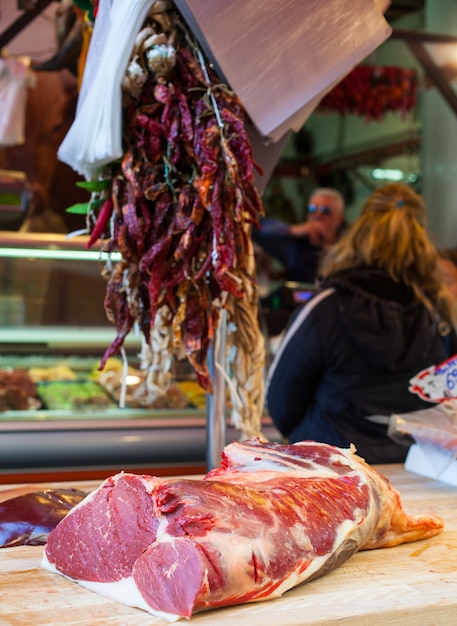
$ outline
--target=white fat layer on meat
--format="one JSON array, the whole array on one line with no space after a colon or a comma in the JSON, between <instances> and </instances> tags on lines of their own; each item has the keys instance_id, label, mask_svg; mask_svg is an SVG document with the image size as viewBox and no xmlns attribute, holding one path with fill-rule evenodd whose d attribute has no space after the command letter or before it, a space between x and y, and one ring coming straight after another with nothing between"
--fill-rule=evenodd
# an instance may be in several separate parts
<instances>
[{"instance_id":1,"label":"white fat layer on meat","mask_svg":"<svg viewBox=\"0 0 457 626\"><path fill-rule=\"evenodd\" d=\"M167 529L169 522L167 517L164 515L159 518L159 524L156 531L156 539L157 543L163 543L167 541L170 541L174 538L167 534Z\"/></svg>"},{"instance_id":2,"label":"white fat layer on meat","mask_svg":"<svg viewBox=\"0 0 457 626\"><path fill-rule=\"evenodd\" d=\"M312 551L312 546L308 535L304 532L303 528L303 524L297 523L292 526L289 529L294 541L299 548L303 550L307 550Z\"/></svg>"},{"instance_id":3,"label":"white fat layer on meat","mask_svg":"<svg viewBox=\"0 0 457 626\"><path fill-rule=\"evenodd\" d=\"M253 469L251 474L249 468L240 472L236 470L232 472L224 472L222 478L223 482L229 482L235 484L247 484L264 483L271 480L279 480L281 477L280 470L277 465L273 462L264 463L263 460ZM295 477L298 479L309 479L313 478L322 479L328 478L332 479L336 479L341 476L348 477L355 475L359 476L361 484L369 484L366 476L356 467L348 467L347 471L342 475L333 470L317 464L310 468L297 468L297 466L290 468L284 468L284 473L290 477ZM219 477L216 475L205 480L218 482Z\"/></svg>"},{"instance_id":4,"label":"white fat layer on meat","mask_svg":"<svg viewBox=\"0 0 457 626\"><path fill-rule=\"evenodd\" d=\"M55 567L54 564L50 563L47 557L46 552L44 552L43 555L42 561L40 565L42 568L47 570L53 573L59 573Z\"/></svg>"},{"instance_id":5,"label":"white fat layer on meat","mask_svg":"<svg viewBox=\"0 0 457 626\"><path fill-rule=\"evenodd\" d=\"M170 622L175 622L180 619L180 615L170 614L152 609L145 601L139 591L132 577L126 578L116 582L108 583L104 583L73 579L58 571L54 565L50 563L45 553L41 563L41 567L53 573L59 574L71 581L85 588L111 600L128 606L142 609L155 616L166 620Z\"/></svg>"},{"instance_id":6,"label":"white fat layer on meat","mask_svg":"<svg viewBox=\"0 0 457 626\"><path fill-rule=\"evenodd\" d=\"M354 451L353 447L346 449L340 449L335 453L331 455L329 464L319 464L308 458L303 459L303 465L299 465L288 453L279 451L233 444L226 448L227 457L233 462L234 468L233 472L223 472L224 480L229 476L233 476L234 482L239 474L238 466L242 466L243 473L249 473L249 480L253 482L261 482L267 479L264 474L271 472L278 478L278 472L286 473L291 471L302 477L308 477L329 478L339 476L338 472L330 464L334 462L341 466L344 457L349 471L360 471L359 461L354 456ZM308 445L300 442L292 445L299 447L306 448ZM217 476L209 479L217 480Z\"/></svg>"},{"instance_id":7,"label":"white fat layer on meat","mask_svg":"<svg viewBox=\"0 0 457 626\"><path fill-rule=\"evenodd\" d=\"M306 478L318 478L322 479L329 478L336 478L340 474L329 468L314 463L312 467L306 468L301 468L296 465L288 467L284 467L273 460L261 458L255 466L249 467L243 466L243 471L235 470L232 472L225 471L221 478L216 475L204 480L213 481L221 480L234 483L240 482L247 483L262 483L269 480L281 478L281 471L289 477L293 474L297 478L301 479ZM350 475L352 467L348 469L344 476Z\"/></svg>"}]
</instances>

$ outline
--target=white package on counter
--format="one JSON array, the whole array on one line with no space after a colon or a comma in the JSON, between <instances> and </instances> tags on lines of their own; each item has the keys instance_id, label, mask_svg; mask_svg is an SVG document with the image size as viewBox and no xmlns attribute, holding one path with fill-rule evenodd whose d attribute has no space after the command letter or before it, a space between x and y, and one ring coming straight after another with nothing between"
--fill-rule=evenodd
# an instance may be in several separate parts
<instances>
[{"instance_id":1,"label":"white package on counter","mask_svg":"<svg viewBox=\"0 0 457 626\"><path fill-rule=\"evenodd\" d=\"M441 481L452 485L457 486L457 461L454 455L448 451L444 450L432 445L422 444L423 445L413 444L409 450L404 465L405 469L414 473Z\"/></svg>"},{"instance_id":2,"label":"white package on counter","mask_svg":"<svg viewBox=\"0 0 457 626\"><path fill-rule=\"evenodd\" d=\"M405 468L409 471L457 486L457 399L451 399L443 402L431 408L404 414L395 414L391 416L389 427L389 436L396 440L401 440L407 437L412 438L415 443L410 447L405 462Z\"/></svg>"}]
</instances>

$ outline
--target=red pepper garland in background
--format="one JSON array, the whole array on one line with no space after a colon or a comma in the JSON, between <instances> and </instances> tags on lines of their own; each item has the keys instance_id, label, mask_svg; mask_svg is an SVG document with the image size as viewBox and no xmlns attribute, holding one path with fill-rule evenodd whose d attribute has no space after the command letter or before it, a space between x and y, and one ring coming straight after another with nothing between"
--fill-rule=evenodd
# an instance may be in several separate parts
<instances>
[{"instance_id":1,"label":"red pepper garland in background","mask_svg":"<svg viewBox=\"0 0 457 626\"><path fill-rule=\"evenodd\" d=\"M208 349L214 338L221 310L226 309L232 330L230 342L237 351L233 361L235 395L241 398L232 402L236 416L232 421L250 437L259 435L263 401L264 342L257 320L257 293L254 258L248 229L264 211L253 181L253 161L250 142L245 127L245 113L235 94L210 70L172 5L168 2L166 11L159 14L151 12L137 39L123 83L123 159L105 168L102 178L112 180L111 190L101 192L89 219L90 243L103 234L102 246L105 251L120 250L123 260L104 272L108 280L105 304L107 315L117 328L117 337L104 354L100 370L110 356L120 353L126 337L137 324L144 339L142 366L148 373L149 390L160 391L169 378L162 376L169 370L172 353L188 358L202 387L211 393L212 383L207 366Z\"/></svg>"},{"instance_id":2,"label":"red pepper garland in background","mask_svg":"<svg viewBox=\"0 0 457 626\"><path fill-rule=\"evenodd\" d=\"M404 69L399 67L360 65L355 68L323 98L319 106L319 112L331 111L343 114L347 113L365 117L367 121L380 121L388 112L399 112L405 115L416 106L419 81L415 69Z\"/></svg>"}]
</instances>

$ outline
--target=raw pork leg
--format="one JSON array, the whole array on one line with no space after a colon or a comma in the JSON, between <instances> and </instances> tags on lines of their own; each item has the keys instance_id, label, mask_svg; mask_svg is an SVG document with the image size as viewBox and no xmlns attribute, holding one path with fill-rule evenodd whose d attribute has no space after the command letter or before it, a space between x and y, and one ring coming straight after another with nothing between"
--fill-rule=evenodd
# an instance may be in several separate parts
<instances>
[{"instance_id":1,"label":"raw pork leg","mask_svg":"<svg viewBox=\"0 0 457 626\"><path fill-rule=\"evenodd\" d=\"M109 478L92 494L72 510L50 535L43 560L43 567L64 575L86 587L126 604L139 607L171 621L190 616L200 610L278 597L292 587L333 570L359 549L391 545L437 534L442 529L442 521L435 516L409 517L402 510L398 495L386 480L351 451L313 442L285 445L250 440L225 447L221 466L201 480L165 479L122 473Z\"/></svg>"}]
</instances>

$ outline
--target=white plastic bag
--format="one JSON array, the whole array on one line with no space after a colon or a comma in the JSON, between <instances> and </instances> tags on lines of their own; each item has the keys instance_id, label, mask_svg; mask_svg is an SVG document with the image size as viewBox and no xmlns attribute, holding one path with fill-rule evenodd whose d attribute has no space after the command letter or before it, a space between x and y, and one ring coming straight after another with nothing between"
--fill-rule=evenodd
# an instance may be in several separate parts
<instances>
[{"instance_id":1,"label":"white plastic bag","mask_svg":"<svg viewBox=\"0 0 457 626\"><path fill-rule=\"evenodd\" d=\"M403 414L394 414L391 416L388 433L391 438L398 441L404 440L405 436L413 439L417 444L424 445L432 445L457 455L457 399L450 399L430 408Z\"/></svg>"},{"instance_id":2,"label":"white plastic bag","mask_svg":"<svg viewBox=\"0 0 457 626\"><path fill-rule=\"evenodd\" d=\"M121 82L130 58L135 39L151 7L157 0L100 0L98 11L90 44L75 119L58 151L58 157L87 179L97 178L104 165L122 156L122 101Z\"/></svg>"},{"instance_id":3,"label":"white plastic bag","mask_svg":"<svg viewBox=\"0 0 457 626\"><path fill-rule=\"evenodd\" d=\"M0 146L9 146L20 145L25 142L25 126L26 104L28 87L32 85L32 73L29 68L29 60L24 61L20 58L0 58Z\"/></svg>"}]
</instances>

